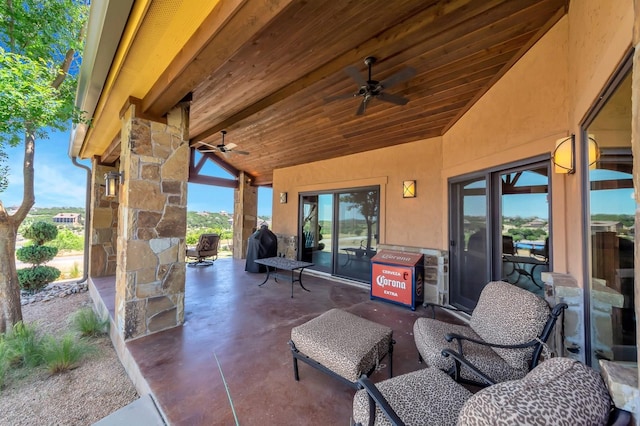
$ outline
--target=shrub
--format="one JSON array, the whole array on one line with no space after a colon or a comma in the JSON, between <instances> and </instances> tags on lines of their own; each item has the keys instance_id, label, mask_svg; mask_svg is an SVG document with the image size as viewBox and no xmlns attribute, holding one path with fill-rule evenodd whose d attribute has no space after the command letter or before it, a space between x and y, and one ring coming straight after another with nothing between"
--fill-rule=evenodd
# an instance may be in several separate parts
<instances>
[{"instance_id":1,"label":"shrub","mask_svg":"<svg viewBox=\"0 0 640 426\"><path fill-rule=\"evenodd\" d=\"M8 366L27 367L35 367L42 364L42 339L38 334L35 325L18 322L5 334L4 340L3 357Z\"/></svg>"},{"instance_id":2,"label":"shrub","mask_svg":"<svg viewBox=\"0 0 640 426\"><path fill-rule=\"evenodd\" d=\"M56 238L52 240L49 244L54 247L60 250L71 250L78 251L84 249L84 238L81 236L76 234L69 229L64 228L59 230Z\"/></svg>"},{"instance_id":3,"label":"shrub","mask_svg":"<svg viewBox=\"0 0 640 426\"><path fill-rule=\"evenodd\" d=\"M53 259L58 253L58 249L54 247L34 245L22 247L16 251L16 257L21 261L27 263L31 263L37 265L45 263Z\"/></svg>"},{"instance_id":4,"label":"shrub","mask_svg":"<svg viewBox=\"0 0 640 426\"><path fill-rule=\"evenodd\" d=\"M58 233L58 228L54 225L50 223L44 222L35 222L30 226L26 228L22 234L25 238L33 241L37 245L42 245L47 242L55 239Z\"/></svg>"},{"instance_id":5,"label":"shrub","mask_svg":"<svg viewBox=\"0 0 640 426\"><path fill-rule=\"evenodd\" d=\"M80 277L81 274L78 262L74 262L69 273L70 278L76 278Z\"/></svg>"},{"instance_id":6,"label":"shrub","mask_svg":"<svg viewBox=\"0 0 640 426\"><path fill-rule=\"evenodd\" d=\"M37 292L44 288L47 284L56 280L60 275L60 271L56 268L48 266L36 266L32 268L26 268L17 270L18 279L21 287L23 290L31 292Z\"/></svg>"},{"instance_id":7,"label":"shrub","mask_svg":"<svg viewBox=\"0 0 640 426\"><path fill-rule=\"evenodd\" d=\"M25 290L32 292L36 292L42 289L49 283L56 280L60 275L60 271L56 268L41 265L54 258L57 253L58 248L44 246L43 244L57 236L58 229L52 224L44 222L37 222L26 228L23 235L27 238L31 239L34 244L17 250L18 259L24 262L31 263L33 267L21 269L17 271L20 287Z\"/></svg>"},{"instance_id":8,"label":"shrub","mask_svg":"<svg viewBox=\"0 0 640 426\"><path fill-rule=\"evenodd\" d=\"M4 385L6 376L9 368L9 364L7 354L7 345L3 335L0 335L0 390Z\"/></svg>"},{"instance_id":9,"label":"shrub","mask_svg":"<svg viewBox=\"0 0 640 426\"><path fill-rule=\"evenodd\" d=\"M108 318L100 318L92 308L82 308L71 316L71 324L72 328L83 336L88 336L95 337L104 334L108 331L109 323Z\"/></svg>"},{"instance_id":10,"label":"shrub","mask_svg":"<svg viewBox=\"0 0 640 426\"><path fill-rule=\"evenodd\" d=\"M67 333L59 338L52 336L46 336L43 348L43 357L44 363L51 374L54 374L70 370L77 367L81 360L88 354L96 349L81 339L76 339L72 333Z\"/></svg>"}]
</instances>

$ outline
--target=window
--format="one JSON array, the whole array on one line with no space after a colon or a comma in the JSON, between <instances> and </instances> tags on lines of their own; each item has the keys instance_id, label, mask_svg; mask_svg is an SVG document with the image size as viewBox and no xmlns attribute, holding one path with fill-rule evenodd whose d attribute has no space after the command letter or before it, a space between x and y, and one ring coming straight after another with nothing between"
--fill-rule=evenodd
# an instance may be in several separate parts
<instances>
[{"instance_id":1,"label":"window","mask_svg":"<svg viewBox=\"0 0 640 426\"><path fill-rule=\"evenodd\" d=\"M588 256L587 269L587 321L589 325L587 362L595 368L599 368L598 359L622 361L636 361L636 324L634 302L634 243L636 207L633 184L633 164L631 152L631 72L627 71L611 85L613 89L609 95L604 97L602 105L597 105L595 114L585 127L581 143L592 137L600 146L600 156L597 162L589 167L587 179L588 208L587 233ZM586 158L582 164L587 169Z\"/></svg>"},{"instance_id":2,"label":"window","mask_svg":"<svg viewBox=\"0 0 640 426\"><path fill-rule=\"evenodd\" d=\"M549 160L539 161L531 160L450 180L450 201L451 221L450 225L451 251L450 304L470 309L475 306L482 289L490 280L503 280L538 294L543 295L543 284L540 277L541 272L549 270L550 251L549 228Z\"/></svg>"}]
</instances>

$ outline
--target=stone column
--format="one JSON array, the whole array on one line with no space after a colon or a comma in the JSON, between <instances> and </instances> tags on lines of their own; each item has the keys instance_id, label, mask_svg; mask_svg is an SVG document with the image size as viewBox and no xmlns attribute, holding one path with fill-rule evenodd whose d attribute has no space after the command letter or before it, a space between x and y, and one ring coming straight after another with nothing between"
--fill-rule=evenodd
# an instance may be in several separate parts
<instances>
[{"instance_id":1,"label":"stone column","mask_svg":"<svg viewBox=\"0 0 640 426\"><path fill-rule=\"evenodd\" d=\"M541 272L541 278L545 284L545 298L551 307L563 302L569 306L558 320L548 342L557 356L569 357L580 361L584 363L589 355L585 353L585 333L589 331L585 329L584 296L584 290L578 286L578 282L572 275L553 272Z\"/></svg>"},{"instance_id":2,"label":"stone column","mask_svg":"<svg viewBox=\"0 0 640 426\"><path fill-rule=\"evenodd\" d=\"M105 173L118 170L114 167L99 165L95 157L92 161L92 182L91 209L89 213L90 223L86 224L90 228L89 257L89 276L93 277L112 276L116 273L117 257L116 253L117 239L118 203L116 198L105 197Z\"/></svg>"},{"instance_id":3,"label":"stone column","mask_svg":"<svg viewBox=\"0 0 640 426\"><path fill-rule=\"evenodd\" d=\"M166 124L137 116L135 104L130 104L122 116L120 171L124 173L124 181L119 190L118 262L116 277L116 323L119 331L125 339L132 339L180 325L184 322L186 208L189 152L188 143L188 113L186 108L176 108L169 113Z\"/></svg>"},{"instance_id":4,"label":"stone column","mask_svg":"<svg viewBox=\"0 0 640 426\"><path fill-rule=\"evenodd\" d=\"M257 226L257 188L251 185L251 179L245 173L241 172L239 179L239 185L234 194L234 210L233 233L233 255L234 259L242 259L246 257L247 244L247 240L255 230Z\"/></svg>"}]
</instances>

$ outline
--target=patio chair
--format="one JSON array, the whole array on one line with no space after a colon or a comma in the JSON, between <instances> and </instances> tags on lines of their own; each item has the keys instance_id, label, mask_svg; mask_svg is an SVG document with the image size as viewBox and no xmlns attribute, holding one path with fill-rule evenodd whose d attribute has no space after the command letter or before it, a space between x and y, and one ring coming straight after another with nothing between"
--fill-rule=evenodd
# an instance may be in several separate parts
<instances>
[{"instance_id":1,"label":"patio chair","mask_svg":"<svg viewBox=\"0 0 640 426\"><path fill-rule=\"evenodd\" d=\"M187 264L191 267L200 266L210 266L217 259L218 253L218 247L220 238L218 234L201 234L195 248L187 248L186 253L186 258L195 259Z\"/></svg>"},{"instance_id":2,"label":"patio chair","mask_svg":"<svg viewBox=\"0 0 640 426\"><path fill-rule=\"evenodd\" d=\"M485 388L474 394L438 369L428 368L405 374L374 384L364 375L358 382L363 388L354 395L351 425L392 425L396 426L443 425L558 425L572 424L581 425L627 425L630 420L630 413L612 407L611 399L604 381L597 372L578 361L568 358L553 358L543 362L521 379L501 383Z\"/></svg>"},{"instance_id":3,"label":"patio chair","mask_svg":"<svg viewBox=\"0 0 640 426\"><path fill-rule=\"evenodd\" d=\"M413 327L415 343L419 353L419 359L426 362L428 366L438 368L449 373L455 380L481 386L523 378L539 361L547 340L558 318L567 306L564 302L557 305L551 310L547 302L535 294L500 280L488 283L481 293L476 307L472 312L464 311L471 314L469 324L461 325L448 323L431 318L418 318ZM432 304L426 304L431 310L435 318L435 307L461 311L455 308Z\"/></svg>"}]
</instances>

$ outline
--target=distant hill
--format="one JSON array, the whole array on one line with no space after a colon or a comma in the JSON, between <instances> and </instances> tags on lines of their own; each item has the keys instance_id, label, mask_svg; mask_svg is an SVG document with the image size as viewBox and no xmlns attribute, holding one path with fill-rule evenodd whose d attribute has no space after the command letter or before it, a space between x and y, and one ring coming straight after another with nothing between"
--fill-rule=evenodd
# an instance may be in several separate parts
<instances>
[{"instance_id":1,"label":"distant hill","mask_svg":"<svg viewBox=\"0 0 640 426\"><path fill-rule=\"evenodd\" d=\"M228 212L201 212L189 211L187 214L187 230L212 229L232 230L233 224L233 214ZM50 207L48 208L32 208L28 216L28 221L31 223L39 221L53 222L53 217L60 213L81 213L83 225L86 218L85 209L77 207ZM271 219L269 216L259 216L258 223L266 222L270 223Z\"/></svg>"}]
</instances>

